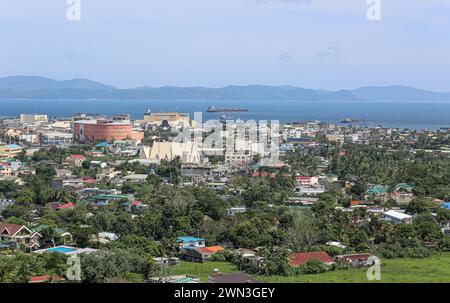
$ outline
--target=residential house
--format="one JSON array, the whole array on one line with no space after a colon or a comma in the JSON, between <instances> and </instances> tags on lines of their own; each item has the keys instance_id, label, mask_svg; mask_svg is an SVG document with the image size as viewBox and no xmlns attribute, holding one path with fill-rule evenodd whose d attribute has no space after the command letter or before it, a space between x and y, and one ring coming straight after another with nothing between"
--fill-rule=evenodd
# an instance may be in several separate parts
<instances>
[{"instance_id":1,"label":"residential house","mask_svg":"<svg viewBox=\"0 0 450 303\"><path fill-rule=\"evenodd\" d=\"M197 247L194 247L190 246L192 247L184 247L183 250L183 257L185 260L197 262L204 262L211 261L212 256L216 253L225 249L221 246Z\"/></svg>"},{"instance_id":2,"label":"residential house","mask_svg":"<svg viewBox=\"0 0 450 303\"><path fill-rule=\"evenodd\" d=\"M314 176L311 177L307 176L297 176L296 179L298 185L301 186L313 186L318 184L319 182L319 178Z\"/></svg>"},{"instance_id":3,"label":"residential house","mask_svg":"<svg viewBox=\"0 0 450 303\"><path fill-rule=\"evenodd\" d=\"M177 242L179 246L179 250L182 251L184 248L189 247L205 247L206 239L202 238L198 238L189 236L185 236L183 237L179 237L177 238Z\"/></svg>"},{"instance_id":4,"label":"residential house","mask_svg":"<svg viewBox=\"0 0 450 303\"><path fill-rule=\"evenodd\" d=\"M378 185L374 185L370 187L365 198L367 199L371 196L374 196L381 199L385 199L389 197L389 188L388 186Z\"/></svg>"},{"instance_id":5,"label":"residential house","mask_svg":"<svg viewBox=\"0 0 450 303\"><path fill-rule=\"evenodd\" d=\"M247 209L246 208L245 206L242 206L238 207L232 207L227 209L227 215L230 216L235 216L237 214L241 213L245 213Z\"/></svg>"},{"instance_id":6,"label":"residential house","mask_svg":"<svg viewBox=\"0 0 450 303\"><path fill-rule=\"evenodd\" d=\"M414 197L413 190L413 186L410 185L406 183L400 183L398 184L397 184L394 190L391 195L391 198L395 200L398 204L402 205L409 204L412 200Z\"/></svg>"},{"instance_id":7,"label":"residential house","mask_svg":"<svg viewBox=\"0 0 450 303\"><path fill-rule=\"evenodd\" d=\"M12 175L12 171L11 167L8 163L2 162L0 162L0 175L9 176L11 176Z\"/></svg>"},{"instance_id":8,"label":"residential house","mask_svg":"<svg viewBox=\"0 0 450 303\"><path fill-rule=\"evenodd\" d=\"M287 201L284 202L289 205L302 206L309 207L315 204L318 200L318 198L306 197L289 197Z\"/></svg>"},{"instance_id":9,"label":"residential house","mask_svg":"<svg viewBox=\"0 0 450 303\"><path fill-rule=\"evenodd\" d=\"M315 186L297 186L295 189L295 191L299 193L300 195L311 196L317 196L325 192L325 188L323 186L317 185Z\"/></svg>"},{"instance_id":10,"label":"residential house","mask_svg":"<svg viewBox=\"0 0 450 303\"><path fill-rule=\"evenodd\" d=\"M15 202L15 200L11 199L0 199L0 212L2 211L8 207L14 204Z\"/></svg>"},{"instance_id":11,"label":"residential house","mask_svg":"<svg viewBox=\"0 0 450 303\"><path fill-rule=\"evenodd\" d=\"M161 266L179 266L180 264L180 259L175 257L168 258L166 257L156 257L152 258L155 263Z\"/></svg>"},{"instance_id":12,"label":"residential house","mask_svg":"<svg viewBox=\"0 0 450 303\"><path fill-rule=\"evenodd\" d=\"M52 211L57 211L59 206L65 204L62 202L50 202L48 203L44 206Z\"/></svg>"},{"instance_id":13,"label":"residential house","mask_svg":"<svg viewBox=\"0 0 450 303\"><path fill-rule=\"evenodd\" d=\"M140 201L128 201L120 204L123 207L125 211L130 212L134 212L146 207L148 207L148 205Z\"/></svg>"},{"instance_id":14,"label":"residential house","mask_svg":"<svg viewBox=\"0 0 450 303\"><path fill-rule=\"evenodd\" d=\"M11 243L15 247L19 245L24 245L28 251L33 251L39 247L39 239L42 236L37 232L33 231L27 227L23 225L10 224L1 222L0 225L0 241L7 243Z\"/></svg>"},{"instance_id":15,"label":"residential house","mask_svg":"<svg viewBox=\"0 0 450 303\"><path fill-rule=\"evenodd\" d=\"M45 207L53 211L56 211L64 209L73 209L76 205L75 203L71 202L67 203L61 202L48 202Z\"/></svg>"},{"instance_id":16,"label":"residential house","mask_svg":"<svg viewBox=\"0 0 450 303\"><path fill-rule=\"evenodd\" d=\"M77 154L75 154L67 157L65 162L67 165L71 165L79 167L81 167L83 162L86 160L85 156Z\"/></svg>"},{"instance_id":17,"label":"residential house","mask_svg":"<svg viewBox=\"0 0 450 303\"><path fill-rule=\"evenodd\" d=\"M355 254L339 255L335 257L336 262L346 262L350 263L353 267L356 267L371 266L373 262L369 259L372 255L368 253L363 253L359 254Z\"/></svg>"},{"instance_id":18,"label":"residential house","mask_svg":"<svg viewBox=\"0 0 450 303\"><path fill-rule=\"evenodd\" d=\"M331 265L331 264L335 263L334 259L327 254L326 252L322 251L318 252L314 252L298 253L294 253L290 255L290 261L291 266L296 267L298 267L307 263L311 260L317 260L327 265Z\"/></svg>"},{"instance_id":19,"label":"residential house","mask_svg":"<svg viewBox=\"0 0 450 303\"><path fill-rule=\"evenodd\" d=\"M57 206L57 210L72 209L77 205L73 202L68 202L70 203L67 203L60 205Z\"/></svg>"},{"instance_id":20,"label":"residential house","mask_svg":"<svg viewBox=\"0 0 450 303\"><path fill-rule=\"evenodd\" d=\"M257 251L256 253L256 251L244 248L240 248L236 250L235 249L235 254L241 258L244 263L255 265L259 267L264 261L264 257L259 256Z\"/></svg>"},{"instance_id":21,"label":"residential house","mask_svg":"<svg viewBox=\"0 0 450 303\"><path fill-rule=\"evenodd\" d=\"M127 181L144 184L147 179L148 175L146 174L131 174L121 178L125 181Z\"/></svg>"},{"instance_id":22,"label":"residential house","mask_svg":"<svg viewBox=\"0 0 450 303\"><path fill-rule=\"evenodd\" d=\"M411 216L407 214L403 213L393 210L387 210L389 211L382 212L381 215L380 219L386 221L387 221L393 224L397 224L402 222L407 223L411 223L412 221L412 216Z\"/></svg>"}]
</instances>

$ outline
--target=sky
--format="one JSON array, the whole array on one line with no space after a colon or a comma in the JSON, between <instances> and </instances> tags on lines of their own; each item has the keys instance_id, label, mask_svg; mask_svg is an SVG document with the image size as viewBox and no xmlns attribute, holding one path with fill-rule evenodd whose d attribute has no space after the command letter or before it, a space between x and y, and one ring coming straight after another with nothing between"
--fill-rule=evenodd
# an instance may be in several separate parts
<instances>
[{"instance_id":1,"label":"sky","mask_svg":"<svg viewBox=\"0 0 450 303\"><path fill-rule=\"evenodd\" d=\"M87 78L122 88L142 86L203 86L216 87L253 84L272 85L291 85L317 89L349 89L363 86L406 85L438 91L450 91L450 0L381 0L381 21L367 20L368 0L81 0L80 21L67 20L68 0L0 0L0 77L15 75L39 75L57 79Z\"/></svg>"}]
</instances>

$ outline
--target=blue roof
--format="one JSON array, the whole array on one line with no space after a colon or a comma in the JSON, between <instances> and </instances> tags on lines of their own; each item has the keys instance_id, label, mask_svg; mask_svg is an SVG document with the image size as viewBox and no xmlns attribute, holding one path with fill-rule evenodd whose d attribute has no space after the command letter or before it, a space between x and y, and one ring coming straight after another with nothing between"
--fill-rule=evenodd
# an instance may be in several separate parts
<instances>
[{"instance_id":1,"label":"blue roof","mask_svg":"<svg viewBox=\"0 0 450 303\"><path fill-rule=\"evenodd\" d=\"M443 208L450 210L450 202L445 202L443 203L442 204Z\"/></svg>"},{"instance_id":2,"label":"blue roof","mask_svg":"<svg viewBox=\"0 0 450 303\"><path fill-rule=\"evenodd\" d=\"M16 144L10 144L6 146L9 148L20 148L22 147Z\"/></svg>"},{"instance_id":3,"label":"blue roof","mask_svg":"<svg viewBox=\"0 0 450 303\"><path fill-rule=\"evenodd\" d=\"M112 145L107 142L102 142L97 144L94 146L99 147L109 147Z\"/></svg>"},{"instance_id":4,"label":"blue roof","mask_svg":"<svg viewBox=\"0 0 450 303\"><path fill-rule=\"evenodd\" d=\"M193 237L189 236L185 236L183 237L177 237L177 242L187 242L202 241L206 241L206 239Z\"/></svg>"}]
</instances>

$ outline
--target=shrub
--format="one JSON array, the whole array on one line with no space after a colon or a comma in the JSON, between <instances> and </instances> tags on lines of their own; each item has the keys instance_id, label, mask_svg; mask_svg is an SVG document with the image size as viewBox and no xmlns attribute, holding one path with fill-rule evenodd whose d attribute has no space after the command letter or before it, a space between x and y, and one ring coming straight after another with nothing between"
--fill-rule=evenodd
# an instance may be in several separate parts
<instances>
[{"instance_id":1,"label":"shrub","mask_svg":"<svg viewBox=\"0 0 450 303\"><path fill-rule=\"evenodd\" d=\"M298 269L299 273L304 274L317 274L322 273L328 271L329 267L325 264L315 259L311 259L305 264L301 265Z\"/></svg>"}]
</instances>

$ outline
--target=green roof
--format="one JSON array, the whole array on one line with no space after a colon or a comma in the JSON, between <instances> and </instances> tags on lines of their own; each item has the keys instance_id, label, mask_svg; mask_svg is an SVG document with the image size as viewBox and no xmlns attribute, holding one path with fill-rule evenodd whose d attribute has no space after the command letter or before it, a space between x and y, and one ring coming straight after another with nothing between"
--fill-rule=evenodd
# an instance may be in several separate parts
<instances>
[{"instance_id":1,"label":"green roof","mask_svg":"<svg viewBox=\"0 0 450 303\"><path fill-rule=\"evenodd\" d=\"M384 186L376 185L378 186L374 186L368 190L368 193L371 194L376 194L374 195L387 193L389 192L389 188L388 186Z\"/></svg>"},{"instance_id":2,"label":"green roof","mask_svg":"<svg viewBox=\"0 0 450 303\"><path fill-rule=\"evenodd\" d=\"M396 188L400 188L411 189L413 188L413 186L406 183L400 183L396 185Z\"/></svg>"}]
</instances>

